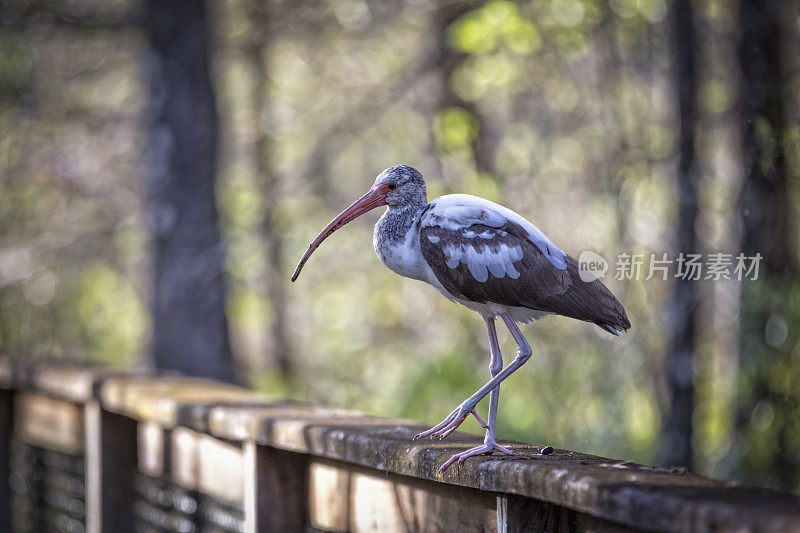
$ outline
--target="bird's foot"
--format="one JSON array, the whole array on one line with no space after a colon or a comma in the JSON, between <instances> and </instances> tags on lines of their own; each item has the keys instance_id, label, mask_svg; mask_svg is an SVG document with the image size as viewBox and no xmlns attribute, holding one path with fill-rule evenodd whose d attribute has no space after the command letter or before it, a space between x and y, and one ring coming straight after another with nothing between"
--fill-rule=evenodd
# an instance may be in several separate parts
<instances>
[{"instance_id":1,"label":"bird's foot","mask_svg":"<svg viewBox=\"0 0 800 533\"><path fill-rule=\"evenodd\" d=\"M414 436L413 440L424 438L430 436L437 436L444 438L457 429L462 424L469 414L473 414L484 429L488 429L488 425L483 420L477 412L474 407L467 406L465 402L455 409L441 422L428 430Z\"/></svg>"},{"instance_id":2,"label":"bird's foot","mask_svg":"<svg viewBox=\"0 0 800 533\"><path fill-rule=\"evenodd\" d=\"M496 450L505 454L513 454L514 452L500 445L496 441L492 440L479 446L475 447L454 455L439 468L438 472L443 473L448 467L457 462L460 464L464 462L467 458L491 453L492 451Z\"/></svg>"}]
</instances>

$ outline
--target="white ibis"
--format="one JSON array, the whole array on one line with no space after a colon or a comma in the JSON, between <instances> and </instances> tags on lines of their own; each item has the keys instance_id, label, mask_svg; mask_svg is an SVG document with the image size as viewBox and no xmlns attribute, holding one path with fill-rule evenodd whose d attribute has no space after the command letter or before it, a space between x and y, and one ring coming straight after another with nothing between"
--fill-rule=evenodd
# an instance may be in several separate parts
<instances>
[{"instance_id":1,"label":"white ibis","mask_svg":"<svg viewBox=\"0 0 800 533\"><path fill-rule=\"evenodd\" d=\"M335 231L364 213L381 206L389 206L375 226L373 243L376 253L384 265L400 275L428 283L449 299L476 311L486 322L490 344L490 380L456 408L439 424L417 435L413 439L431 436L447 437L472 413L486 430L484 443L453 456L440 467L440 473L456 461L460 463L470 457L497 451L507 454L514 453L496 442L495 429L500 383L527 361L533 352L518 326L550 314L561 315L592 323L614 335L629 328L630 324L623 306L599 280L581 281L577 261L558 248L534 225L512 210L482 198L463 194L444 195L428 203L426 186L421 174L410 166L396 165L379 173L371 189L330 222L312 242L295 269L292 280L296 280L305 263L316 248ZM504 368L495 327L495 317L500 317L508 328L518 347L515 359ZM477 414L476 405L490 393L488 424Z\"/></svg>"}]
</instances>

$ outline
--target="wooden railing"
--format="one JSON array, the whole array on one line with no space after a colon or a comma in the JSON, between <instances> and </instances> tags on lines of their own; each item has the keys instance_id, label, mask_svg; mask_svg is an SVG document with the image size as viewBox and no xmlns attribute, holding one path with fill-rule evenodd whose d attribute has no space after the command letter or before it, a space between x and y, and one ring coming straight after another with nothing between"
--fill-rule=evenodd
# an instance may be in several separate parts
<instances>
[{"instance_id":1,"label":"wooden railing","mask_svg":"<svg viewBox=\"0 0 800 533\"><path fill-rule=\"evenodd\" d=\"M411 422L370 417L350 412L274 400L247 390L206 380L140 371L122 372L76 364L0 358L0 523L11 531L119 532L134 531L459 531L800 531L800 499L793 495L564 450L543 456L539 445L507 443L518 455L479 457L437 476L436 469L450 454L480 442L480 437L457 433L442 441L411 441L421 426Z\"/></svg>"}]
</instances>

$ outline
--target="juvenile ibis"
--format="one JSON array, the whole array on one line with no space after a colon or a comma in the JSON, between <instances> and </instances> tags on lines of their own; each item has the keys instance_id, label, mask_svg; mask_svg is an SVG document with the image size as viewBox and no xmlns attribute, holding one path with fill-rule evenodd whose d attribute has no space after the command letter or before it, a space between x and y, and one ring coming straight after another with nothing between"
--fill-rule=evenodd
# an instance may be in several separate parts
<instances>
[{"instance_id":1,"label":"juvenile ibis","mask_svg":"<svg viewBox=\"0 0 800 533\"><path fill-rule=\"evenodd\" d=\"M453 194L442 196L428 203L426 186L421 174L411 166L397 165L380 172L370 190L328 224L311 243L295 269L292 280L296 280L305 263L316 248L335 231L364 213L381 206L389 206L375 226L373 244L378 257L385 266L402 276L429 283L446 297L477 312L485 320L490 344L490 380L451 412L439 424L417 435L413 439L431 436L447 437L472 413L486 430L483 444L454 455L439 468L443 471L456 461L461 462L470 457L496 451L507 454L514 453L496 442L495 430L500 383L532 357L532 350L518 326L550 314L561 315L592 323L614 335L629 328L630 324L623 306L599 280L582 281L577 261L557 247L533 224L512 210L485 199L465 194ZM501 318L518 346L516 357L504 369L495 327L496 317ZM488 422L484 422L475 408L486 395L490 395Z\"/></svg>"}]
</instances>

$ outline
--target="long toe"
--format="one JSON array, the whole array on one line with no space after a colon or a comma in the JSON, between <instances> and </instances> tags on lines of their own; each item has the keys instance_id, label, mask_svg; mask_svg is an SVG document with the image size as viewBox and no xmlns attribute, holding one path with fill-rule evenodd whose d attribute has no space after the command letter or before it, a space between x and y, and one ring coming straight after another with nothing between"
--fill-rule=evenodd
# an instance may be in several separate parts
<instances>
[{"instance_id":1,"label":"long toe","mask_svg":"<svg viewBox=\"0 0 800 533\"><path fill-rule=\"evenodd\" d=\"M451 420L452 415L447 418L438 424L425 431L418 434L413 437L413 440L416 440L430 436L434 436L438 435L441 430L446 427Z\"/></svg>"},{"instance_id":2,"label":"long toe","mask_svg":"<svg viewBox=\"0 0 800 533\"><path fill-rule=\"evenodd\" d=\"M442 438L446 437L460 426L471 412L474 412L474 408L467 410L462 407L464 406L460 406L452 411L443 421L429 429L414 436L412 440L417 440L421 438L430 437L438 437Z\"/></svg>"},{"instance_id":3,"label":"long toe","mask_svg":"<svg viewBox=\"0 0 800 533\"><path fill-rule=\"evenodd\" d=\"M494 442L495 443L485 444L471 448L465 451L454 455L440 467L439 472L442 473L450 466L456 462L460 464L471 457L488 454L495 450L505 454L514 454L514 452Z\"/></svg>"},{"instance_id":4,"label":"long toe","mask_svg":"<svg viewBox=\"0 0 800 533\"><path fill-rule=\"evenodd\" d=\"M471 412L474 416L483 429L489 429L488 425L479 414L475 408Z\"/></svg>"},{"instance_id":5,"label":"long toe","mask_svg":"<svg viewBox=\"0 0 800 533\"><path fill-rule=\"evenodd\" d=\"M460 427L460 426L466 419L469 413L466 413L462 416L458 416L454 417L451 421L441 428L436 431L432 433L432 436L437 436L441 438L444 438L448 436L453 432Z\"/></svg>"},{"instance_id":6,"label":"long toe","mask_svg":"<svg viewBox=\"0 0 800 533\"><path fill-rule=\"evenodd\" d=\"M505 454L510 455L516 453L511 450L502 446L495 442L493 445L493 449Z\"/></svg>"}]
</instances>

